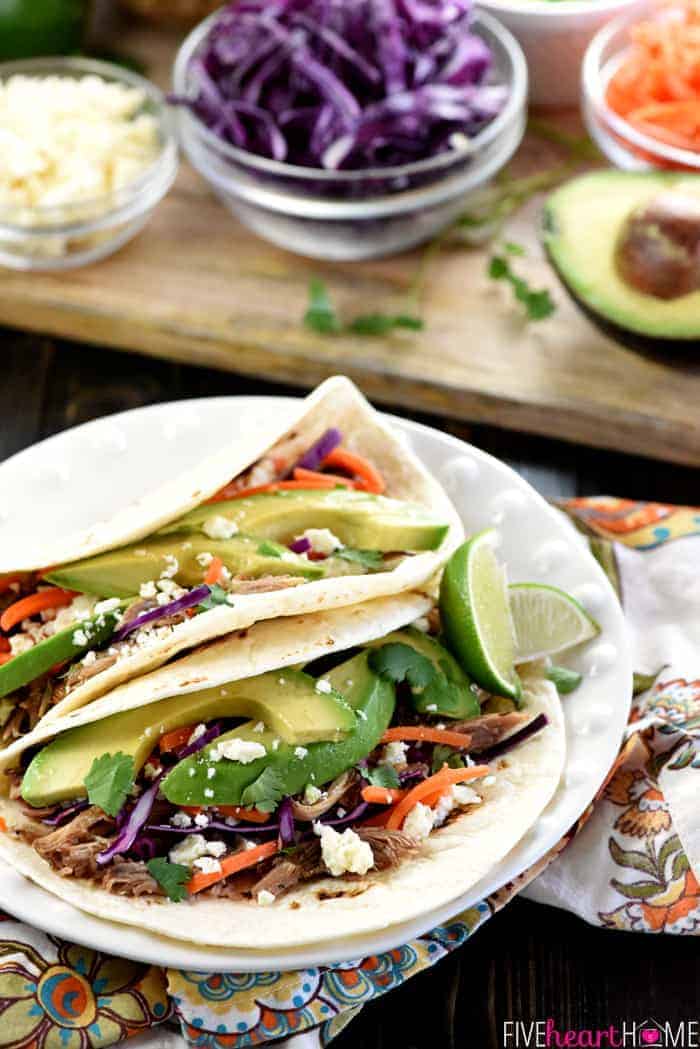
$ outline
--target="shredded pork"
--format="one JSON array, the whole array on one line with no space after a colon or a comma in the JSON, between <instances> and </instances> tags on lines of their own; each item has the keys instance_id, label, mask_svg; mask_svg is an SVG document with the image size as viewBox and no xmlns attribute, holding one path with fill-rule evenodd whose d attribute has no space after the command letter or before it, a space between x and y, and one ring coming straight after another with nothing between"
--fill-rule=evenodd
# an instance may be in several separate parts
<instances>
[{"instance_id":1,"label":"shredded pork","mask_svg":"<svg viewBox=\"0 0 700 1049\"><path fill-rule=\"evenodd\" d=\"M295 819L309 822L317 819L328 811L335 805L340 803L351 790L355 793L358 782L358 777L354 770L347 770L333 781L325 792L323 797L313 804L306 804L292 799L292 812Z\"/></svg>"},{"instance_id":2,"label":"shredded pork","mask_svg":"<svg viewBox=\"0 0 700 1049\"><path fill-rule=\"evenodd\" d=\"M469 753L486 750L529 719L528 714L514 711L509 713L501 714L495 713L482 715L468 720L460 721L450 724L450 730L470 735L471 739Z\"/></svg>"}]
</instances>

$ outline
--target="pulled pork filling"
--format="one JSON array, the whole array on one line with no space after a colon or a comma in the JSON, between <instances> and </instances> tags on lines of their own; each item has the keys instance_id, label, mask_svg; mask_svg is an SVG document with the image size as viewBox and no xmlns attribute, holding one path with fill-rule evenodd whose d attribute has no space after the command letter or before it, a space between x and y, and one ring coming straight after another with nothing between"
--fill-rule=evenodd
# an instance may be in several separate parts
<instances>
[{"instance_id":1,"label":"pulled pork filling","mask_svg":"<svg viewBox=\"0 0 700 1049\"><path fill-rule=\"evenodd\" d=\"M131 897L162 896L165 890L149 869L148 862L159 856L171 863L185 863L183 848L189 851L190 876L218 868L224 860L267 843L278 845L251 867L219 877L201 889L203 896L269 903L304 883L331 876L348 886L338 892L361 891L357 880L400 866L403 861L416 855L428 833L481 802L481 796L469 786L446 788L432 810L419 804L399 827L376 825L387 810L368 789L376 773L390 765L405 795L412 786L430 777L434 744L420 741L400 746L381 744L358 767L346 770L322 790L308 786L303 793L287 800L272 814L259 813L252 823L242 809L234 819L227 808L181 809L153 792L154 770L147 762L122 810L113 818L96 805L85 801L34 809L20 801L26 819L15 832L25 841L61 876L85 879L115 894ZM475 764L468 755L486 751L523 728L529 717L517 711L500 714L487 714L451 724L451 729L465 735L465 749L453 751L461 755L466 769ZM150 789L155 801L145 819L123 851L114 848L140 800ZM339 843L350 848L351 861L339 861L333 850ZM11 773L12 796L19 798L23 773ZM288 804L292 830L284 836L282 806ZM206 727L194 736L207 737Z\"/></svg>"}]
</instances>

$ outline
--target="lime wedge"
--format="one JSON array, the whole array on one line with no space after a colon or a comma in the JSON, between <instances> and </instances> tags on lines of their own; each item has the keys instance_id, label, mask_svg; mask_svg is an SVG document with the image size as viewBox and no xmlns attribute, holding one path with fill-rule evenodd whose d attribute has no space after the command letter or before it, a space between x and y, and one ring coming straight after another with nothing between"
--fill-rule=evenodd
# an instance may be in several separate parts
<instances>
[{"instance_id":1,"label":"lime wedge","mask_svg":"<svg viewBox=\"0 0 700 1049\"><path fill-rule=\"evenodd\" d=\"M495 694L517 700L520 695L520 683L514 666L515 638L509 607L505 573L495 557L492 544L493 530L489 529L474 536L455 551L446 565L440 589L440 607L443 630L450 647L463 668L479 686Z\"/></svg>"},{"instance_id":2,"label":"lime wedge","mask_svg":"<svg viewBox=\"0 0 700 1049\"><path fill-rule=\"evenodd\" d=\"M509 586L510 608L515 631L516 645L515 663L519 663L552 655L587 641L596 636L601 629L578 602L564 591L554 587L536 583L520 583Z\"/></svg>"}]
</instances>

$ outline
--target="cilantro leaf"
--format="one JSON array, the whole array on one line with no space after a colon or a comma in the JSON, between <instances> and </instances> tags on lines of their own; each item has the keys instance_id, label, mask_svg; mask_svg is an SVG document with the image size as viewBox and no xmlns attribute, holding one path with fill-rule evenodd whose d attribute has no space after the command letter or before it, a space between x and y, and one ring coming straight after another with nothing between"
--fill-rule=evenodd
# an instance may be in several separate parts
<instances>
[{"instance_id":1,"label":"cilantro leaf","mask_svg":"<svg viewBox=\"0 0 700 1049\"><path fill-rule=\"evenodd\" d=\"M198 604L197 608L201 610L209 610L219 605L227 603L228 592L218 584L214 584L209 587L209 595Z\"/></svg>"},{"instance_id":2,"label":"cilantro leaf","mask_svg":"<svg viewBox=\"0 0 700 1049\"><path fill-rule=\"evenodd\" d=\"M445 764L450 768L460 768L464 767L464 760L460 751L447 745L440 744L436 744L433 750L431 770L433 774L439 771Z\"/></svg>"},{"instance_id":3,"label":"cilantro leaf","mask_svg":"<svg viewBox=\"0 0 700 1049\"><path fill-rule=\"evenodd\" d=\"M280 546L267 540L263 540L259 545L257 549L257 553L262 556L281 558L283 550Z\"/></svg>"},{"instance_id":4,"label":"cilantro leaf","mask_svg":"<svg viewBox=\"0 0 700 1049\"><path fill-rule=\"evenodd\" d=\"M163 889L170 900L174 902L180 902L188 896L186 885L190 877L189 868L181 864L172 863L162 857L157 857L147 862L148 871Z\"/></svg>"},{"instance_id":5,"label":"cilantro leaf","mask_svg":"<svg viewBox=\"0 0 700 1049\"><path fill-rule=\"evenodd\" d=\"M383 565L383 555L381 551L360 549L356 549L348 547L339 548L335 553L336 556L348 562L359 564L365 568L372 570L381 568Z\"/></svg>"},{"instance_id":6,"label":"cilantro leaf","mask_svg":"<svg viewBox=\"0 0 700 1049\"><path fill-rule=\"evenodd\" d=\"M503 250L508 254L514 256L525 256L526 252L524 247L518 243L510 241L505 241L503 244Z\"/></svg>"},{"instance_id":7,"label":"cilantro leaf","mask_svg":"<svg viewBox=\"0 0 700 1049\"><path fill-rule=\"evenodd\" d=\"M321 334L333 334L341 332L341 324L330 301L325 284L320 280L315 278L310 281L309 288L309 304L304 317L304 324L309 328Z\"/></svg>"},{"instance_id":8,"label":"cilantro leaf","mask_svg":"<svg viewBox=\"0 0 700 1049\"><path fill-rule=\"evenodd\" d=\"M245 788L241 796L241 805L245 807L254 807L263 812L273 812L285 794L285 784L284 779L278 770L273 766L267 766L254 781Z\"/></svg>"},{"instance_id":9,"label":"cilantro leaf","mask_svg":"<svg viewBox=\"0 0 700 1049\"><path fill-rule=\"evenodd\" d=\"M422 330L425 324L420 318L410 315L400 314L394 315L378 313L356 316L347 326L347 330L355 334L370 336L380 336L397 329L406 329L414 331Z\"/></svg>"},{"instance_id":10,"label":"cilantro leaf","mask_svg":"<svg viewBox=\"0 0 700 1049\"><path fill-rule=\"evenodd\" d=\"M575 690L582 681L582 674L568 668L556 665L552 665L549 669L546 674L547 679L553 682L557 690L561 694L567 694Z\"/></svg>"},{"instance_id":11,"label":"cilantro leaf","mask_svg":"<svg viewBox=\"0 0 700 1049\"><path fill-rule=\"evenodd\" d=\"M363 769L362 773L371 785L384 788L398 788L400 785L398 774L395 768L389 764L380 764L371 768Z\"/></svg>"},{"instance_id":12,"label":"cilantro leaf","mask_svg":"<svg viewBox=\"0 0 700 1049\"><path fill-rule=\"evenodd\" d=\"M526 280L516 275L512 269L509 261L504 254L494 254L489 261L488 274L491 279L505 281L511 285L516 300L524 306L528 319L533 321L545 319L555 311L556 307L547 289L532 290ZM506 253L514 245L510 245L505 248Z\"/></svg>"},{"instance_id":13,"label":"cilantro leaf","mask_svg":"<svg viewBox=\"0 0 700 1049\"><path fill-rule=\"evenodd\" d=\"M434 680L436 673L435 667L430 660L411 646L398 642L391 642L371 651L369 658L369 663L373 670L381 676L388 678L396 683L406 681L415 689L424 689Z\"/></svg>"},{"instance_id":14,"label":"cilantro leaf","mask_svg":"<svg viewBox=\"0 0 700 1049\"><path fill-rule=\"evenodd\" d=\"M94 760L84 782L90 802L103 810L108 815L115 816L121 808L134 784L134 761L130 755L119 752L113 755L107 753Z\"/></svg>"}]
</instances>

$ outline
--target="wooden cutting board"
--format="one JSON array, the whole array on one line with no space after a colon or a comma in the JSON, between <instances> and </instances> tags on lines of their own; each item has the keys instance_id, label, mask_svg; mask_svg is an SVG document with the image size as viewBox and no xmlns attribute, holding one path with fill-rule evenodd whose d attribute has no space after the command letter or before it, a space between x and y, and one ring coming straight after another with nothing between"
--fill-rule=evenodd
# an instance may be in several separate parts
<instances>
[{"instance_id":1,"label":"wooden cutting board","mask_svg":"<svg viewBox=\"0 0 700 1049\"><path fill-rule=\"evenodd\" d=\"M254 237L226 212L185 162L176 184L143 233L117 255L91 267L58 276L0 271L0 323L60 336L309 387L336 371L350 375L376 401L695 465L700 464L700 373L696 364L642 356L601 336L561 291L540 250L536 230L540 201L533 201L510 222L507 236L528 246L528 258L517 260L518 269L537 287L550 287L558 305L554 316L543 322L526 324L507 289L486 278L487 251L456 248L443 251L429 268L424 299L425 331L382 338L323 337L301 326L310 277L321 276L340 312L349 315L400 308L420 262L420 251L377 262L330 264L295 257ZM149 75L166 87L177 38L152 29L133 27L118 33L120 50L144 59ZM557 146L530 135L520 150L513 169L521 173L543 170L557 161ZM561 127L576 126L576 118L560 116Z\"/></svg>"}]
</instances>

